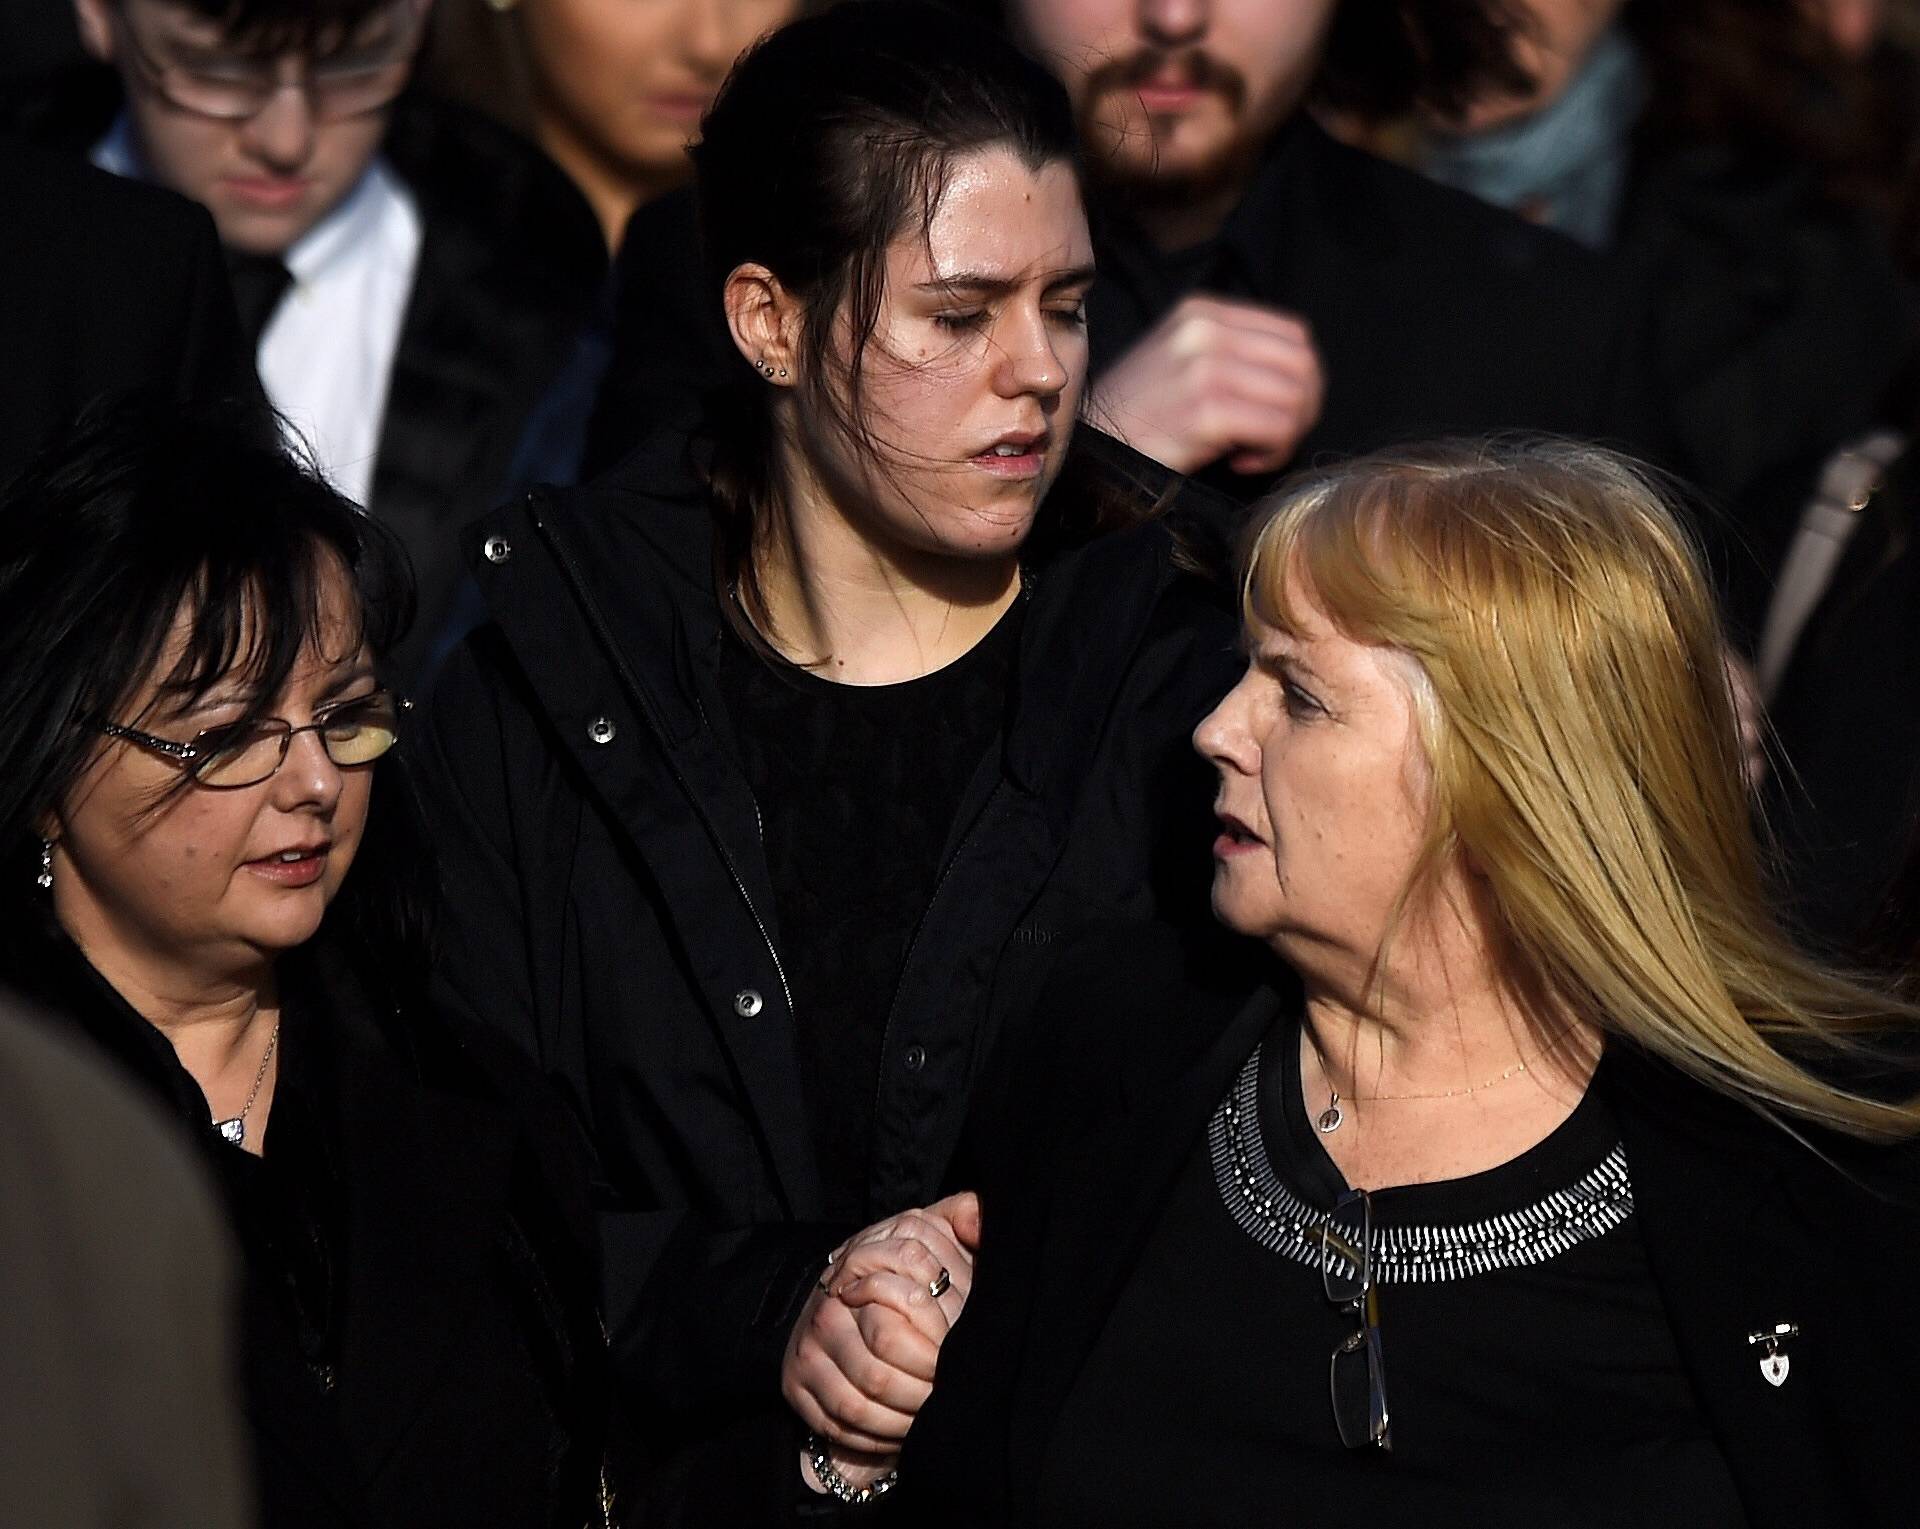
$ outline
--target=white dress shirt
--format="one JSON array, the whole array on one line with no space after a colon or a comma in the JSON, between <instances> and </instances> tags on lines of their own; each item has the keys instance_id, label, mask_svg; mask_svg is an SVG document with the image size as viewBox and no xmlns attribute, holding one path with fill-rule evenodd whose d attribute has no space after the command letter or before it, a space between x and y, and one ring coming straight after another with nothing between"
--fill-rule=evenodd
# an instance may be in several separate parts
<instances>
[{"instance_id":1,"label":"white dress shirt","mask_svg":"<svg viewBox=\"0 0 1920 1529\"><path fill-rule=\"evenodd\" d=\"M307 446L324 475L339 491L363 506L369 503L391 375L423 238L423 225L415 200L382 159L376 158L344 199L282 255L294 279L262 334L256 361L268 399ZM92 158L99 167L132 178L146 178L124 115L95 149Z\"/></svg>"}]
</instances>

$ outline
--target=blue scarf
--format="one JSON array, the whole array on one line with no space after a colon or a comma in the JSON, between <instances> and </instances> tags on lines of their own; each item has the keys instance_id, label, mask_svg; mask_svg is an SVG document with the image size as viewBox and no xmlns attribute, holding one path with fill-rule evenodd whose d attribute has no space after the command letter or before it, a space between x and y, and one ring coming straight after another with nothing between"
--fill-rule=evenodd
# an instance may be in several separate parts
<instances>
[{"instance_id":1,"label":"blue scarf","mask_svg":"<svg viewBox=\"0 0 1920 1529\"><path fill-rule=\"evenodd\" d=\"M1631 134L1646 100L1646 79L1634 46L1617 27L1602 36L1560 97L1529 116L1475 136L1432 135L1425 148L1424 171L1438 181L1466 191L1496 205L1519 210L1595 249L1611 243L1625 187Z\"/></svg>"}]
</instances>

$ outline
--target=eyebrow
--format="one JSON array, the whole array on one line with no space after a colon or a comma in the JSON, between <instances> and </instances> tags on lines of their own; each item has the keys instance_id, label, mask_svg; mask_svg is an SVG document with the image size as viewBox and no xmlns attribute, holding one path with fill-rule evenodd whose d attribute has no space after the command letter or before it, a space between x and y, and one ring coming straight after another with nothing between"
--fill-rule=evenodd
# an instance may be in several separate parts
<instances>
[{"instance_id":1,"label":"eyebrow","mask_svg":"<svg viewBox=\"0 0 1920 1529\"><path fill-rule=\"evenodd\" d=\"M160 706L149 714L156 719L177 721L191 718L201 712L228 706L247 706L250 698L243 689L224 684L195 699L181 698L172 704ZM337 698L357 683L376 678L374 667L365 661L352 661L350 667L338 668L320 691L318 699L323 702Z\"/></svg>"},{"instance_id":2,"label":"eyebrow","mask_svg":"<svg viewBox=\"0 0 1920 1529\"><path fill-rule=\"evenodd\" d=\"M363 661L354 663L349 669L337 672L335 676L319 693L322 700L335 698L356 684L376 677L374 667L369 663Z\"/></svg>"},{"instance_id":3,"label":"eyebrow","mask_svg":"<svg viewBox=\"0 0 1920 1529\"><path fill-rule=\"evenodd\" d=\"M1261 667L1296 671L1304 677L1322 685L1327 683L1323 676L1300 653L1297 647L1279 645L1270 641L1265 646L1248 649L1250 660Z\"/></svg>"},{"instance_id":4,"label":"eyebrow","mask_svg":"<svg viewBox=\"0 0 1920 1529\"><path fill-rule=\"evenodd\" d=\"M917 284L916 290L929 293L944 294L963 292L991 296L1003 295L1028 285L1031 279L1013 279L976 272L961 272ZM1096 274L1094 266L1086 265L1044 275L1042 279L1047 290L1092 282Z\"/></svg>"}]
</instances>

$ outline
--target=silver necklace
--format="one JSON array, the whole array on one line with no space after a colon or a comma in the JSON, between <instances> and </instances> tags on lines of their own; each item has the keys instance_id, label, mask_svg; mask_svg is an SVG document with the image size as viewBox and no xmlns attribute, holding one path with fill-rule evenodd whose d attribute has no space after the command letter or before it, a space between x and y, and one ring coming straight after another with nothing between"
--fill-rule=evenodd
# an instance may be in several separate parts
<instances>
[{"instance_id":1,"label":"silver necklace","mask_svg":"<svg viewBox=\"0 0 1920 1529\"><path fill-rule=\"evenodd\" d=\"M1445 1091L1395 1094L1349 1095L1348 1102L1395 1102L1417 1100L1435 1100L1471 1095L1500 1084L1529 1069L1529 1059L1521 1059L1493 1078L1477 1084ZM1320 1134L1329 1135L1338 1130L1346 1117L1340 1106L1341 1094L1329 1084L1329 1103L1315 1118L1315 1125ZM1536 1057L1546 1054L1573 1030L1569 1024L1542 1046ZM1328 1073L1327 1062L1309 1028L1304 1031L1324 1074Z\"/></svg>"},{"instance_id":2,"label":"silver necklace","mask_svg":"<svg viewBox=\"0 0 1920 1529\"><path fill-rule=\"evenodd\" d=\"M235 1117L214 1122L215 1128L227 1142L237 1146L244 1146L247 1119L261 1089L276 1050L281 1021L276 1019L269 1041L250 1091L240 1113Z\"/></svg>"}]
</instances>

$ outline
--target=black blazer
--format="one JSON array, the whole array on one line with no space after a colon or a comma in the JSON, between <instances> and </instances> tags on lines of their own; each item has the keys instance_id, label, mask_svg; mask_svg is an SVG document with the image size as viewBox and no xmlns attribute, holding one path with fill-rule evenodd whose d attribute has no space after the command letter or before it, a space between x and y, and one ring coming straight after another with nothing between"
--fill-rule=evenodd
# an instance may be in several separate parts
<instances>
[{"instance_id":1,"label":"black blazer","mask_svg":"<svg viewBox=\"0 0 1920 1529\"><path fill-rule=\"evenodd\" d=\"M338 1343L325 1361L305 1347L280 1292L291 1259L273 1250L285 1227L268 1217L209 1123L206 1100L159 1031L138 1016L47 920L16 919L0 957L4 975L90 1039L164 1107L214 1172L245 1256L240 1355L264 1529L472 1529L580 1529L596 1502L606 1406L604 1349L595 1311L592 1230L576 1136L521 1060L489 1036L463 1037L429 1013L393 1014L336 954L307 949L282 959L281 1092L309 1098L327 1144L309 1178L340 1205L326 1261Z\"/></svg>"},{"instance_id":2,"label":"black blazer","mask_svg":"<svg viewBox=\"0 0 1920 1529\"><path fill-rule=\"evenodd\" d=\"M402 678L418 676L465 583L458 528L505 493L514 455L534 406L561 372L596 302L607 266L603 236L588 207L562 173L531 146L476 112L429 99L410 96L398 108L382 150L419 205L425 235L390 377L369 508L403 537L420 585L419 619L393 659Z\"/></svg>"},{"instance_id":3,"label":"black blazer","mask_svg":"<svg viewBox=\"0 0 1920 1529\"><path fill-rule=\"evenodd\" d=\"M1022 1052L1005 1054L970 1129L962 1176L982 1194L984 1231L970 1303L944 1346L934 1391L906 1442L896 1511L906 1523L981 1526L1033 1523L1029 1489L1046 1457L1051 1426L1153 1226L1157 1210L1229 1085L1287 998L1272 988L1249 990L1184 960L1169 944L1132 935L1093 943L1063 961L1044 1003L1054 1024ZM1750 1112L1614 1042L1595 1077L1620 1121L1644 1240L1684 1365L1755 1529L1912 1525L1916 1511L1905 1459L1920 1418L1910 1379L1920 1358L1920 1324L1909 1295L1920 1246L1920 1153L1822 1141L1831 1163ZM1788 1381L1776 1389L1763 1378L1746 1335L1785 1320L1799 1324Z\"/></svg>"},{"instance_id":4,"label":"black blazer","mask_svg":"<svg viewBox=\"0 0 1920 1529\"><path fill-rule=\"evenodd\" d=\"M0 369L0 486L101 394L142 387L182 400L259 396L251 357L245 356L211 221L203 210L165 191L127 183L67 156L18 143L0 143L0 260L0 339L6 354Z\"/></svg>"},{"instance_id":5,"label":"black blazer","mask_svg":"<svg viewBox=\"0 0 1920 1529\"><path fill-rule=\"evenodd\" d=\"M746 1523L784 1511L797 1481L797 1436L776 1384L782 1346L824 1254L851 1228L830 1225L803 1102L772 887L749 785L735 757L716 683L724 618L714 589L712 517L684 435L662 434L608 478L563 495L536 494L477 523L466 539L492 618L451 658L425 711L428 782L453 909L441 981L450 1004L511 1034L568 1093L599 1150L609 1315L618 1367L640 1401L655 1490L686 1482L685 1521ZM964 795L945 868L899 980L882 1058L867 1201L873 1217L932 1199L961 1131L966 1102L995 1033L1023 1023L1057 942L1096 918L1205 918L1209 796L1189 732L1238 673L1234 621L1217 590L1179 569L1169 524L1154 521L1038 557L1003 737ZM1087 431L1074 451L1156 474L1148 463Z\"/></svg>"},{"instance_id":6,"label":"black blazer","mask_svg":"<svg viewBox=\"0 0 1920 1529\"><path fill-rule=\"evenodd\" d=\"M404 686L419 675L464 585L456 529L504 493L520 437L535 406L568 360L605 280L606 252L600 226L572 184L538 149L477 112L412 92L397 102L381 152L418 207L424 234L392 364L368 508L400 534L418 581L419 617L391 658L393 676ZM66 72L0 106L0 121L34 142L81 157L107 132L123 102L114 73L94 65ZM197 299L194 283L167 264L147 270L127 300L167 315ZM102 254L88 250L46 259L72 259L79 271L97 271ZM128 282L105 285L109 300ZM0 273L14 244L0 248ZM231 329L231 300L221 300Z\"/></svg>"},{"instance_id":7,"label":"black blazer","mask_svg":"<svg viewBox=\"0 0 1920 1529\"><path fill-rule=\"evenodd\" d=\"M1636 152L1611 260L1648 298L1651 326L1647 349L1650 385L1668 411L1675 467L1738 519L1741 539L1750 535L1756 495L1764 503L1774 479L1878 424L1893 387L1915 352L1917 295L1897 269L1887 231L1865 212L1850 210L1822 194L1812 174L1787 162L1701 145L1666 150L1647 142ZM1711 548L1718 556L1739 557L1744 547Z\"/></svg>"}]
</instances>

